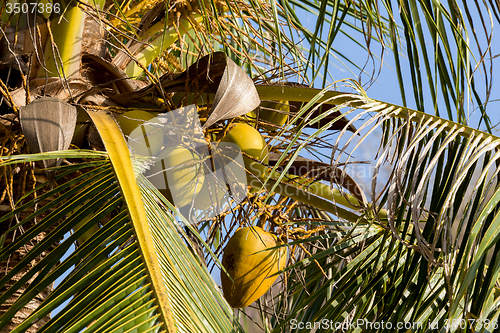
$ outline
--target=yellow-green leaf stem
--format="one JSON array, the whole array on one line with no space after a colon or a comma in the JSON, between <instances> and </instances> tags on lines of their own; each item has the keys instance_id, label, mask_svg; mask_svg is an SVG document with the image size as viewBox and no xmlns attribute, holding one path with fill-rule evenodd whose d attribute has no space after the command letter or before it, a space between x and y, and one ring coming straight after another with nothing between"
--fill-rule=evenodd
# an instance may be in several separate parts
<instances>
[{"instance_id":1,"label":"yellow-green leaf stem","mask_svg":"<svg viewBox=\"0 0 500 333\"><path fill-rule=\"evenodd\" d=\"M84 26L85 12L77 6L71 5L67 7L63 16L57 19L53 19L50 24L49 39L45 47L45 65L38 70L37 77L63 77L68 78L76 75L79 73L81 62L81 56L82 38Z\"/></svg>"},{"instance_id":2,"label":"yellow-green leaf stem","mask_svg":"<svg viewBox=\"0 0 500 333\"><path fill-rule=\"evenodd\" d=\"M140 191L136 181L134 172L127 145L123 136L117 124L111 116L104 111L88 112L100 134L105 146L120 185L124 199L127 205L135 233L143 259L147 269L151 283L153 287L163 320L166 325L169 332L176 332L175 324L171 307L155 250L147 218ZM171 267L175 267L172 263Z\"/></svg>"},{"instance_id":3,"label":"yellow-green leaf stem","mask_svg":"<svg viewBox=\"0 0 500 333\"><path fill-rule=\"evenodd\" d=\"M186 19L181 19L179 22L179 26L171 26L155 39L145 48L139 53L135 57L137 61L132 61L125 67L124 72L130 77L137 77L143 73L143 68L136 63L138 62L144 67L146 67L166 49L186 33L192 29L193 27L192 23ZM202 23L203 17L196 13L191 16L194 21L198 23ZM152 27L153 30L157 30L158 24Z\"/></svg>"},{"instance_id":4,"label":"yellow-green leaf stem","mask_svg":"<svg viewBox=\"0 0 500 333\"><path fill-rule=\"evenodd\" d=\"M337 216L348 220L354 223L360 217L352 212L338 206L339 205L357 211L362 211L369 207L365 207L352 195L340 192L340 191L318 181L314 181L310 179L290 175L286 175L278 184L277 180L282 176L278 173L273 173L265 184L266 189L275 193L285 196L326 211ZM387 212L384 208L378 212L379 218L383 219L387 219ZM253 185L258 184L255 182L249 182ZM258 190L261 188L254 187Z\"/></svg>"}]
</instances>

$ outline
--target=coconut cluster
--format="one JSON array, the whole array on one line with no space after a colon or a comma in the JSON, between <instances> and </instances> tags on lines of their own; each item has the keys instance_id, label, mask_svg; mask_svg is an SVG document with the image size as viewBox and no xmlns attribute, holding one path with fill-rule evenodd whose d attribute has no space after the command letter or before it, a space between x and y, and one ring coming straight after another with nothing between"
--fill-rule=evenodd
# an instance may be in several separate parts
<instances>
[{"instance_id":1,"label":"coconut cluster","mask_svg":"<svg viewBox=\"0 0 500 333\"><path fill-rule=\"evenodd\" d=\"M154 114L141 110L131 110L121 115L116 119L128 141L132 152L155 157L155 161L146 174L149 179L168 200L180 208L188 205L202 211L212 206L214 202L221 202L227 194L229 185L214 177L207 168L204 156L195 148L181 141L174 144L175 140L165 140L165 134L161 122L157 120ZM230 239L225 247L222 262L221 279L224 296L231 306L237 308L246 307L264 294L272 285L276 279L274 275L285 267L287 255L286 247L279 248L283 243L274 235L258 227L246 227L238 230ZM267 174L267 166L269 159L269 150L266 142L257 128L242 122L234 122L224 129L223 136L212 148L212 153L216 150L221 157L223 166L236 161L235 154L243 154L242 162L246 175L247 188L256 190L260 188ZM264 107L258 113L258 117L255 113L247 115L274 125L266 130L273 130L286 122L287 117L285 113L273 112ZM274 109L281 108L288 112L286 103L265 104Z\"/></svg>"}]
</instances>

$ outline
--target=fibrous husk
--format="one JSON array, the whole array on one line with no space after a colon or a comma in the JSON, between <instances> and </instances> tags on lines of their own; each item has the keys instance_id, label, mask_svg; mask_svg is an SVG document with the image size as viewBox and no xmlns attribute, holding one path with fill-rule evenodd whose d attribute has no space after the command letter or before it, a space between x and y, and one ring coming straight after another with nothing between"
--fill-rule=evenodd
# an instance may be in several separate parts
<instances>
[{"instance_id":1,"label":"fibrous husk","mask_svg":"<svg viewBox=\"0 0 500 333\"><path fill-rule=\"evenodd\" d=\"M20 121L23 133L30 149L31 153L40 153L52 151L64 150L68 149L72 139L75 128L77 116L77 111L75 107L58 98L50 97L43 97L34 101L21 109L19 113ZM62 159L51 159L47 160L43 160L43 167L48 168L60 165ZM55 170L46 170L47 176L52 187L55 177Z\"/></svg>"}]
</instances>

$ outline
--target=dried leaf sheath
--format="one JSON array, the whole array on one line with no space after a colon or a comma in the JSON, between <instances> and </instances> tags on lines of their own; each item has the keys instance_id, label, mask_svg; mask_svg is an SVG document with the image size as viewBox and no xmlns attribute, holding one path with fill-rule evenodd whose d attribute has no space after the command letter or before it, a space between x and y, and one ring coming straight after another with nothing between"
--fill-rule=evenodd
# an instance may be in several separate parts
<instances>
[{"instance_id":1,"label":"dried leaf sheath","mask_svg":"<svg viewBox=\"0 0 500 333\"><path fill-rule=\"evenodd\" d=\"M76 108L58 98L46 97L42 97L24 107L20 111L20 121L24 135L32 153L40 153L52 151L65 150L69 148L76 124L77 112ZM50 168L60 165L62 159L50 159L42 161L44 168ZM55 171L51 170L46 170L49 181L53 183Z\"/></svg>"}]
</instances>

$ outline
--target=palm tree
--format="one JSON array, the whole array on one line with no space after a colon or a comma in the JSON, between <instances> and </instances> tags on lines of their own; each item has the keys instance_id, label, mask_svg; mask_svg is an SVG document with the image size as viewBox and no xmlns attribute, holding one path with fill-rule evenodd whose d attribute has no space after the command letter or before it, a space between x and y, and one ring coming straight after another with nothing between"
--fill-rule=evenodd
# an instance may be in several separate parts
<instances>
[{"instance_id":1,"label":"palm tree","mask_svg":"<svg viewBox=\"0 0 500 333\"><path fill-rule=\"evenodd\" d=\"M497 3L406 1L357 2L263 1L44 1L39 4L2 0L0 155L0 257L1 261L0 329L6 332L161 332L245 332L250 321L265 332L387 331L391 329L419 332L436 329L451 331L494 331L500 310L498 240L498 141L488 114L494 100L491 77L494 59L491 25L500 21ZM255 179L253 170L245 170L250 180L244 199L231 190L230 208L212 214L208 207L195 217L146 177L154 160L132 154L115 118L129 110L151 111L161 121L193 104L205 131L185 134L185 141L212 144L221 140L234 123L245 123L259 130L270 151L269 160L252 162L263 172ZM238 226L259 225L285 239L289 258L274 287L246 310L230 308L215 281L225 245ZM402 106L372 96L368 87L388 68L379 65L390 50ZM368 162L372 165L368 187L352 173L353 166L367 162L356 156L376 140L379 146ZM360 78L333 81L330 64L344 65ZM299 12L310 13L315 23L309 29ZM175 133L162 143L165 148L183 136ZM63 146L70 141L59 130L73 133L71 150ZM59 129L55 132L40 124L48 120ZM366 55L360 63L350 52ZM286 114L283 126L272 122ZM52 139L56 142L52 148L41 147ZM367 63L373 61L375 70L370 73ZM470 118L470 106L478 116ZM203 182L197 173L194 184ZM164 129L168 121L155 125Z\"/></svg>"}]
</instances>

